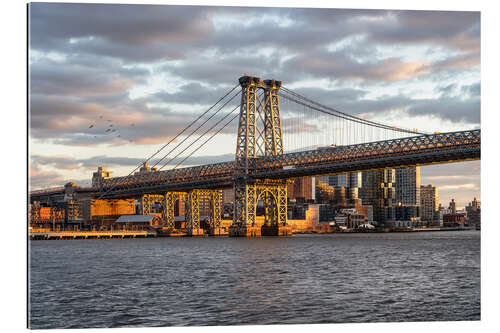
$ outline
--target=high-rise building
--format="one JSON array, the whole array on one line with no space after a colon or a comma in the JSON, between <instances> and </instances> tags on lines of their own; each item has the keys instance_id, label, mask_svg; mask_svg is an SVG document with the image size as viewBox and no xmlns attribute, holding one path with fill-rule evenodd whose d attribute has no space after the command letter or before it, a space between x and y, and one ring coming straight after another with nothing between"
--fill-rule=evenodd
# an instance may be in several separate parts
<instances>
[{"instance_id":1,"label":"high-rise building","mask_svg":"<svg viewBox=\"0 0 500 333\"><path fill-rule=\"evenodd\" d=\"M350 188L358 188L362 186L362 173L360 172L353 172L348 174L348 185L346 185Z\"/></svg>"},{"instance_id":2,"label":"high-rise building","mask_svg":"<svg viewBox=\"0 0 500 333\"><path fill-rule=\"evenodd\" d=\"M421 185L420 188L421 210L421 214L422 220L435 224L439 221L439 217L438 213L439 209L439 201L438 188L430 184L428 185Z\"/></svg>"},{"instance_id":3,"label":"high-rise building","mask_svg":"<svg viewBox=\"0 0 500 333\"><path fill-rule=\"evenodd\" d=\"M346 188L341 186L336 186L338 187L334 187L333 202L331 202L335 205L340 206L345 206L347 205Z\"/></svg>"},{"instance_id":4,"label":"high-rise building","mask_svg":"<svg viewBox=\"0 0 500 333\"><path fill-rule=\"evenodd\" d=\"M419 206L421 203L420 192L421 188L420 179L420 167L415 167L400 168L396 169L395 174L396 179L395 182L396 193L395 200L403 205L415 205Z\"/></svg>"},{"instance_id":5,"label":"high-rise building","mask_svg":"<svg viewBox=\"0 0 500 333\"><path fill-rule=\"evenodd\" d=\"M296 178L292 184L288 184L287 190L287 194L288 198L293 199L297 199L299 198L305 201L311 200L315 200L315 185L316 181L315 177L302 177L300 178Z\"/></svg>"},{"instance_id":6,"label":"high-rise building","mask_svg":"<svg viewBox=\"0 0 500 333\"><path fill-rule=\"evenodd\" d=\"M352 173L340 174L324 176L316 177L316 179L334 188L339 188L342 193L345 189L345 192L346 199L359 199L359 189L362 184L362 172L354 172Z\"/></svg>"},{"instance_id":7,"label":"high-rise building","mask_svg":"<svg viewBox=\"0 0 500 333\"><path fill-rule=\"evenodd\" d=\"M328 176L322 176L320 177L314 177L316 178L315 185L315 194L316 202L320 204L326 204L333 200L334 190L333 186L328 185Z\"/></svg>"},{"instance_id":8,"label":"high-rise building","mask_svg":"<svg viewBox=\"0 0 500 333\"><path fill-rule=\"evenodd\" d=\"M328 178L328 185L332 186L333 187L347 187L348 185L348 175L346 174L337 174L335 175L331 175L327 176Z\"/></svg>"},{"instance_id":9,"label":"high-rise building","mask_svg":"<svg viewBox=\"0 0 500 333\"><path fill-rule=\"evenodd\" d=\"M364 172L362 174L362 186L360 190L360 196L363 205L371 205L373 208L373 220L380 224L385 224L386 221L395 219L394 203L395 193L393 185L395 178L395 169L386 169L384 170L380 170Z\"/></svg>"}]
</instances>

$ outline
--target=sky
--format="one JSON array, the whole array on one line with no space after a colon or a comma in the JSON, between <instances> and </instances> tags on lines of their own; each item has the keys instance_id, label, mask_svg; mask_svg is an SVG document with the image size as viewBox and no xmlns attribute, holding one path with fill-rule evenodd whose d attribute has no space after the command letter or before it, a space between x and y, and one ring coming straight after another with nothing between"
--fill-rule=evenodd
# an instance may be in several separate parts
<instances>
[{"instance_id":1,"label":"sky","mask_svg":"<svg viewBox=\"0 0 500 333\"><path fill-rule=\"evenodd\" d=\"M410 11L297 8L268 8L93 4L31 3L29 13L29 65L30 153L29 162L31 189L65 184L70 180L82 185L89 184L93 171L100 165L105 165L116 175L126 175L143 159L153 153L236 84L238 78L244 74L281 80L285 86L321 103L348 113L403 127L442 132L480 128L480 13L475 12ZM461 207L480 195L480 161L421 167L422 185L431 183L439 187L440 201L446 206L453 197ZM189 165L234 160L236 129L235 124L216 137L210 146L192 155ZM111 124L116 132L106 132Z\"/></svg>"}]
</instances>

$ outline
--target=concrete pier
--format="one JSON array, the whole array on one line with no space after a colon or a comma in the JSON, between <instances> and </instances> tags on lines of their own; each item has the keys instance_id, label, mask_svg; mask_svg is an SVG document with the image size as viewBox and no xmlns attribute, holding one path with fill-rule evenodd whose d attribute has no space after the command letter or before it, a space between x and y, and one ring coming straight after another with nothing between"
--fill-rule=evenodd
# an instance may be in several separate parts
<instances>
[{"instance_id":1,"label":"concrete pier","mask_svg":"<svg viewBox=\"0 0 500 333\"><path fill-rule=\"evenodd\" d=\"M188 236L207 236L204 232L204 230L200 228L195 229L193 228L194 229L189 229L187 230L188 234Z\"/></svg>"},{"instance_id":2,"label":"concrete pier","mask_svg":"<svg viewBox=\"0 0 500 333\"><path fill-rule=\"evenodd\" d=\"M282 236L280 237L288 236L292 236L292 227L288 225L285 226L281 225L269 226L263 225L261 231L262 236Z\"/></svg>"},{"instance_id":3,"label":"concrete pier","mask_svg":"<svg viewBox=\"0 0 500 333\"><path fill-rule=\"evenodd\" d=\"M211 236L226 236L228 235L228 231L227 231L223 228L216 228L212 227L211 229L210 227L209 234Z\"/></svg>"},{"instance_id":4,"label":"concrete pier","mask_svg":"<svg viewBox=\"0 0 500 333\"><path fill-rule=\"evenodd\" d=\"M232 237L259 237L262 235L261 232L261 226L230 226L229 229L229 236Z\"/></svg>"}]
</instances>

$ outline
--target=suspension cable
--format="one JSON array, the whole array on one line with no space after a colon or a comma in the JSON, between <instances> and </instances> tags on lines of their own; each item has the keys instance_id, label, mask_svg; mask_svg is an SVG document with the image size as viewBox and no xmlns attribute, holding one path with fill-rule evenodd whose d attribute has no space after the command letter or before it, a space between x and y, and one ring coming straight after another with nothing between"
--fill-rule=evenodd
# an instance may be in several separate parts
<instances>
[{"instance_id":1,"label":"suspension cable","mask_svg":"<svg viewBox=\"0 0 500 333\"><path fill-rule=\"evenodd\" d=\"M197 148L176 165L173 169L175 169L181 164L188 158L191 156L202 147L216 135L220 132L240 115L237 113L222 127L211 136ZM228 114L229 116L232 112Z\"/></svg>"},{"instance_id":2,"label":"suspension cable","mask_svg":"<svg viewBox=\"0 0 500 333\"><path fill-rule=\"evenodd\" d=\"M396 127L392 128L391 126L377 123L365 119L354 117L349 115L345 116L339 114L335 114L331 112L309 104L305 103L285 94L282 94L281 97L288 99L294 102L310 108L320 112L324 113L346 120L366 125L394 131L398 131L408 133L415 134L419 134L426 135L427 133L416 132L409 130L399 129Z\"/></svg>"},{"instance_id":3,"label":"suspension cable","mask_svg":"<svg viewBox=\"0 0 500 333\"><path fill-rule=\"evenodd\" d=\"M239 105L238 105L234 108L222 118L211 127L208 129L195 140L186 147L175 156L173 157L162 166L159 170L160 171L172 161L174 160L183 153L187 150L194 144L203 137L210 131L222 122L238 108L239 108Z\"/></svg>"},{"instance_id":4,"label":"suspension cable","mask_svg":"<svg viewBox=\"0 0 500 333\"><path fill-rule=\"evenodd\" d=\"M214 113L195 129L187 136L172 149L153 165L153 167L155 167L162 161L167 157L176 149L192 136L203 126L222 110L226 105L232 101L235 97L239 95L240 92L238 92L234 95L227 101Z\"/></svg>"},{"instance_id":5,"label":"suspension cable","mask_svg":"<svg viewBox=\"0 0 500 333\"><path fill-rule=\"evenodd\" d=\"M173 138L165 144L153 154L131 171L128 175L124 177L120 177L112 186L99 196L97 200L101 199L104 196L114 189L119 183L124 181L132 175L145 163L149 161L161 151L180 136L200 119L217 105L237 88L240 86L237 84L228 92L218 100L209 108L194 120Z\"/></svg>"},{"instance_id":6,"label":"suspension cable","mask_svg":"<svg viewBox=\"0 0 500 333\"><path fill-rule=\"evenodd\" d=\"M321 104L303 96L285 87L280 88L289 94L325 109L342 115L348 118L353 121L359 120L357 121L366 125L372 125L381 128L389 129L389 130L408 133L425 135L429 133L397 127L384 124L357 117L340 111L327 106Z\"/></svg>"}]
</instances>

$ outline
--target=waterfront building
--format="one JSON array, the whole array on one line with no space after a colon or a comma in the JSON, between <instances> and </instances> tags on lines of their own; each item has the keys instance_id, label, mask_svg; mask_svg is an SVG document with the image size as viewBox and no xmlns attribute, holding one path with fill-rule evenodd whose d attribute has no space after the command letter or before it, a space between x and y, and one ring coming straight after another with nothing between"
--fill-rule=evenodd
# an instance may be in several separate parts
<instances>
[{"instance_id":1,"label":"waterfront building","mask_svg":"<svg viewBox=\"0 0 500 333\"><path fill-rule=\"evenodd\" d=\"M466 219L465 214L460 214L456 213L454 214L444 214L443 217L443 226L446 227L462 227L465 225L465 221Z\"/></svg>"},{"instance_id":2,"label":"waterfront building","mask_svg":"<svg viewBox=\"0 0 500 333\"><path fill-rule=\"evenodd\" d=\"M367 219L364 215L359 213L356 209L352 208L348 208L346 209L340 209L335 215L334 219L337 226L344 226L348 228L356 228L363 224L365 224Z\"/></svg>"},{"instance_id":3,"label":"waterfront building","mask_svg":"<svg viewBox=\"0 0 500 333\"><path fill-rule=\"evenodd\" d=\"M409 204L404 205L398 202L395 206L394 211L395 209L395 220L410 221L420 221L420 205L407 205Z\"/></svg>"},{"instance_id":4,"label":"waterfront building","mask_svg":"<svg viewBox=\"0 0 500 333\"><path fill-rule=\"evenodd\" d=\"M439 201L438 188L431 184L427 185L421 185L420 188L421 215L421 219L433 225L439 224Z\"/></svg>"},{"instance_id":5,"label":"waterfront building","mask_svg":"<svg viewBox=\"0 0 500 333\"><path fill-rule=\"evenodd\" d=\"M335 220L336 210L337 209L333 206L325 204L320 204L319 206L318 204L319 222L322 223L327 222L331 222Z\"/></svg>"}]
</instances>

